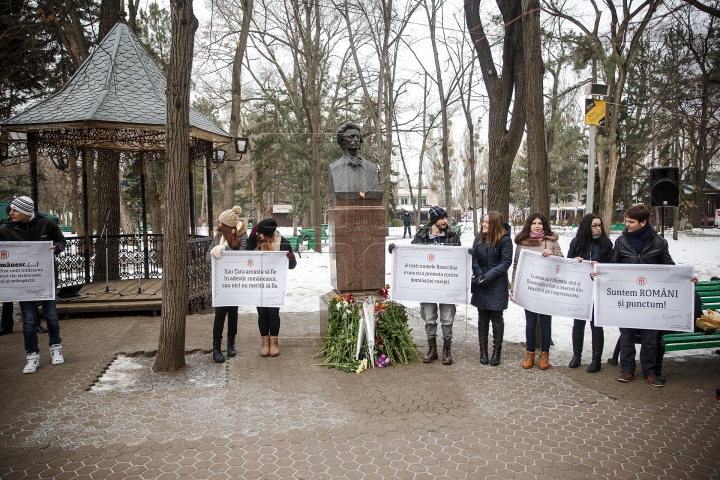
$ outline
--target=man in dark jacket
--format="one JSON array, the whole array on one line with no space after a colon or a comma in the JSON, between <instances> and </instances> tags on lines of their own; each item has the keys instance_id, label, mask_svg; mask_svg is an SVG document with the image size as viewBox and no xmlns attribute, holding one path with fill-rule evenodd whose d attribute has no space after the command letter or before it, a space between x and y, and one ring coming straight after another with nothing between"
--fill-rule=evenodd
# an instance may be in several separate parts
<instances>
[{"instance_id":1,"label":"man in dark jacket","mask_svg":"<svg viewBox=\"0 0 720 480\"><path fill-rule=\"evenodd\" d=\"M436 336L438 315L438 310L442 327L443 341L443 354L442 363L446 365L452 365L451 345L452 341L452 330L456 308L454 304L421 303L421 316L425 321L425 327L429 348L428 353L423 359L423 363L431 363L438 359ZM432 206L429 211L430 222L419 229L411 243L422 245L438 245L461 246L460 238L456 231L448 225L447 212L439 206ZM395 246L394 244L389 244L389 252L391 253Z\"/></svg>"},{"instance_id":2,"label":"man in dark jacket","mask_svg":"<svg viewBox=\"0 0 720 480\"><path fill-rule=\"evenodd\" d=\"M411 231L411 227L412 217L409 212L405 211L404 211L401 217L404 226L403 237L404 238L406 238L406 232L408 237L412 237Z\"/></svg>"},{"instance_id":3,"label":"man in dark jacket","mask_svg":"<svg viewBox=\"0 0 720 480\"><path fill-rule=\"evenodd\" d=\"M624 213L626 228L615 242L612 263L639 264L660 264L671 265L675 264L669 253L667 241L657 233L649 222L650 210L644 205L640 204L630 208ZM622 372L618 380L622 382L628 382L633 379L636 367L635 356L635 335L640 333L641 339L640 362L644 379L653 386L660 387L664 386L664 381L656 376L658 330L620 328L620 339L621 345L620 360Z\"/></svg>"},{"instance_id":4,"label":"man in dark jacket","mask_svg":"<svg viewBox=\"0 0 720 480\"><path fill-rule=\"evenodd\" d=\"M56 255L64 251L66 244L65 239L58 225L50 219L34 211L34 201L28 197L23 196L14 199L11 203L10 217L13 221L0 226L0 241L24 242L43 241L52 241L51 249ZM19 301L23 319L23 331L25 347L27 355L27 364L24 369L24 373L34 373L39 365L39 355L38 340L36 328L37 302L33 301ZM64 363L61 340L59 333L59 325L55 300L43 300L42 305L49 333L49 341L52 363L56 365Z\"/></svg>"}]
</instances>

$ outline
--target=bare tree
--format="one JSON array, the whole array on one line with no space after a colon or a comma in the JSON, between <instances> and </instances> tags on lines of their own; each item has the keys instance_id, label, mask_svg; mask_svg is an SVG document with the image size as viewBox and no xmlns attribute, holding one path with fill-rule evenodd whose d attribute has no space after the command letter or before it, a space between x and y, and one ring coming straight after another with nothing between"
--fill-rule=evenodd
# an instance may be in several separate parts
<instances>
[{"instance_id":1,"label":"bare tree","mask_svg":"<svg viewBox=\"0 0 720 480\"><path fill-rule=\"evenodd\" d=\"M192 0L171 0L172 42L170 65L167 82L167 147L165 187L165 229L163 257L163 291L161 324L158 350L153 369L157 372L174 372L184 367L185 326L188 294L187 271L187 237L189 217L188 178L190 81L193 55L194 35L199 23L193 13Z\"/></svg>"},{"instance_id":2,"label":"bare tree","mask_svg":"<svg viewBox=\"0 0 720 480\"><path fill-rule=\"evenodd\" d=\"M465 0L464 4L467 27L476 52L489 100L488 138L489 142L488 182L487 201L488 209L503 212L509 212L510 177L513 163L521 142L524 131L526 114L524 100L525 73L521 24L521 0L498 2L504 26L504 34L502 42L502 64L499 74L494 61L489 40L480 17L480 0Z\"/></svg>"}]
</instances>

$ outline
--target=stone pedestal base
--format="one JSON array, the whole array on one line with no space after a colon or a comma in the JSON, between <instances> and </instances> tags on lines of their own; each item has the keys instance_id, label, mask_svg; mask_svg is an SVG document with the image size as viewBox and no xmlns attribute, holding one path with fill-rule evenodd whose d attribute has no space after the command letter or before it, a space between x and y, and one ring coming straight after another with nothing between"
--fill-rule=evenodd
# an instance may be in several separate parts
<instances>
[{"instance_id":1,"label":"stone pedestal base","mask_svg":"<svg viewBox=\"0 0 720 480\"><path fill-rule=\"evenodd\" d=\"M337 200L332 203L328 212L328 232L330 252L331 284L338 291L344 294L356 292L374 292L385 286L385 213L380 200Z\"/></svg>"}]
</instances>

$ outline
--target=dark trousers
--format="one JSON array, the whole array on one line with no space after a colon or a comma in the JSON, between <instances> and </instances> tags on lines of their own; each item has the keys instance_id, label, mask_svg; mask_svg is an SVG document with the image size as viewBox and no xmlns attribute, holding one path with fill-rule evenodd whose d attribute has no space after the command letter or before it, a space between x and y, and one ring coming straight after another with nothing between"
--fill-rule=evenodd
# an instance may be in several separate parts
<instances>
[{"instance_id":1,"label":"dark trousers","mask_svg":"<svg viewBox=\"0 0 720 480\"><path fill-rule=\"evenodd\" d=\"M526 310L525 309L526 321L526 350L533 353L536 349L536 345L535 341L537 324L539 319L541 330L541 352L549 352L551 340L551 322L552 318L550 315L540 314Z\"/></svg>"},{"instance_id":2,"label":"dark trousers","mask_svg":"<svg viewBox=\"0 0 720 480\"><path fill-rule=\"evenodd\" d=\"M581 329L584 333L584 331L586 324L586 320L574 319L574 328L578 328ZM603 331L603 327L596 327L594 323L594 314L593 312L593 316L590 322L591 330L596 331Z\"/></svg>"},{"instance_id":3,"label":"dark trousers","mask_svg":"<svg viewBox=\"0 0 720 480\"><path fill-rule=\"evenodd\" d=\"M409 225L404 225L403 238L405 237L407 231L407 235L411 237L412 237L411 230L411 226Z\"/></svg>"},{"instance_id":4,"label":"dark trousers","mask_svg":"<svg viewBox=\"0 0 720 480\"><path fill-rule=\"evenodd\" d=\"M256 307L258 314L258 326L262 337L263 336L278 336L280 327L280 321L279 308L271 307Z\"/></svg>"},{"instance_id":5,"label":"dark trousers","mask_svg":"<svg viewBox=\"0 0 720 480\"><path fill-rule=\"evenodd\" d=\"M636 365L635 357L636 353L635 342L635 335L639 333L641 338L640 361L644 379L656 373L658 330L620 328L620 337L621 345L620 358L621 370L635 373Z\"/></svg>"},{"instance_id":6,"label":"dark trousers","mask_svg":"<svg viewBox=\"0 0 720 480\"><path fill-rule=\"evenodd\" d=\"M228 328L227 332L228 336L233 338L237 335L238 312L238 306L229 306L225 307L215 307L215 315L213 327L213 341L221 341L226 315L228 320Z\"/></svg>"},{"instance_id":7,"label":"dark trousers","mask_svg":"<svg viewBox=\"0 0 720 480\"><path fill-rule=\"evenodd\" d=\"M2 303L2 314L1 318L0 325L3 329L8 331L12 331L14 322L13 317L13 302L8 301Z\"/></svg>"},{"instance_id":8,"label":"dark trousers","mask_svg":"<svg viewBox=\"0 0 720 480\"><path fill-rule=\"evenodd\" d=\"M489 328L490 322L496 328L499 326L504 328L504 322L503 315L504 311L500 310L485 310L478 308L478 312L479 328L483 328L483 332L478 332L484 334L486 337L489 333ZM481 324L485 326L480 327Z\"/></svg>"}]
</instances>

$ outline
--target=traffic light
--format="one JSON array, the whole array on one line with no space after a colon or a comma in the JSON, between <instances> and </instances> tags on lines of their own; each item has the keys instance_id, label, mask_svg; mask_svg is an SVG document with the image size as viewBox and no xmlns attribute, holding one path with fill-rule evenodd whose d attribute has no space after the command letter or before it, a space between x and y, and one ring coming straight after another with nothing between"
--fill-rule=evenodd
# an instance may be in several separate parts
<instances>
[{"instance_id":1,"label":"traffic light","mask_svg":"<svg viewBox=\"0 0 720 480\"><path fill-rule=\"evenodd\" d=\"M658 206L663 207L677 207L679 204L679 167L654 167L650 169L650 186L651 206L654 207Z\"/></svg>"}]
</instances>

